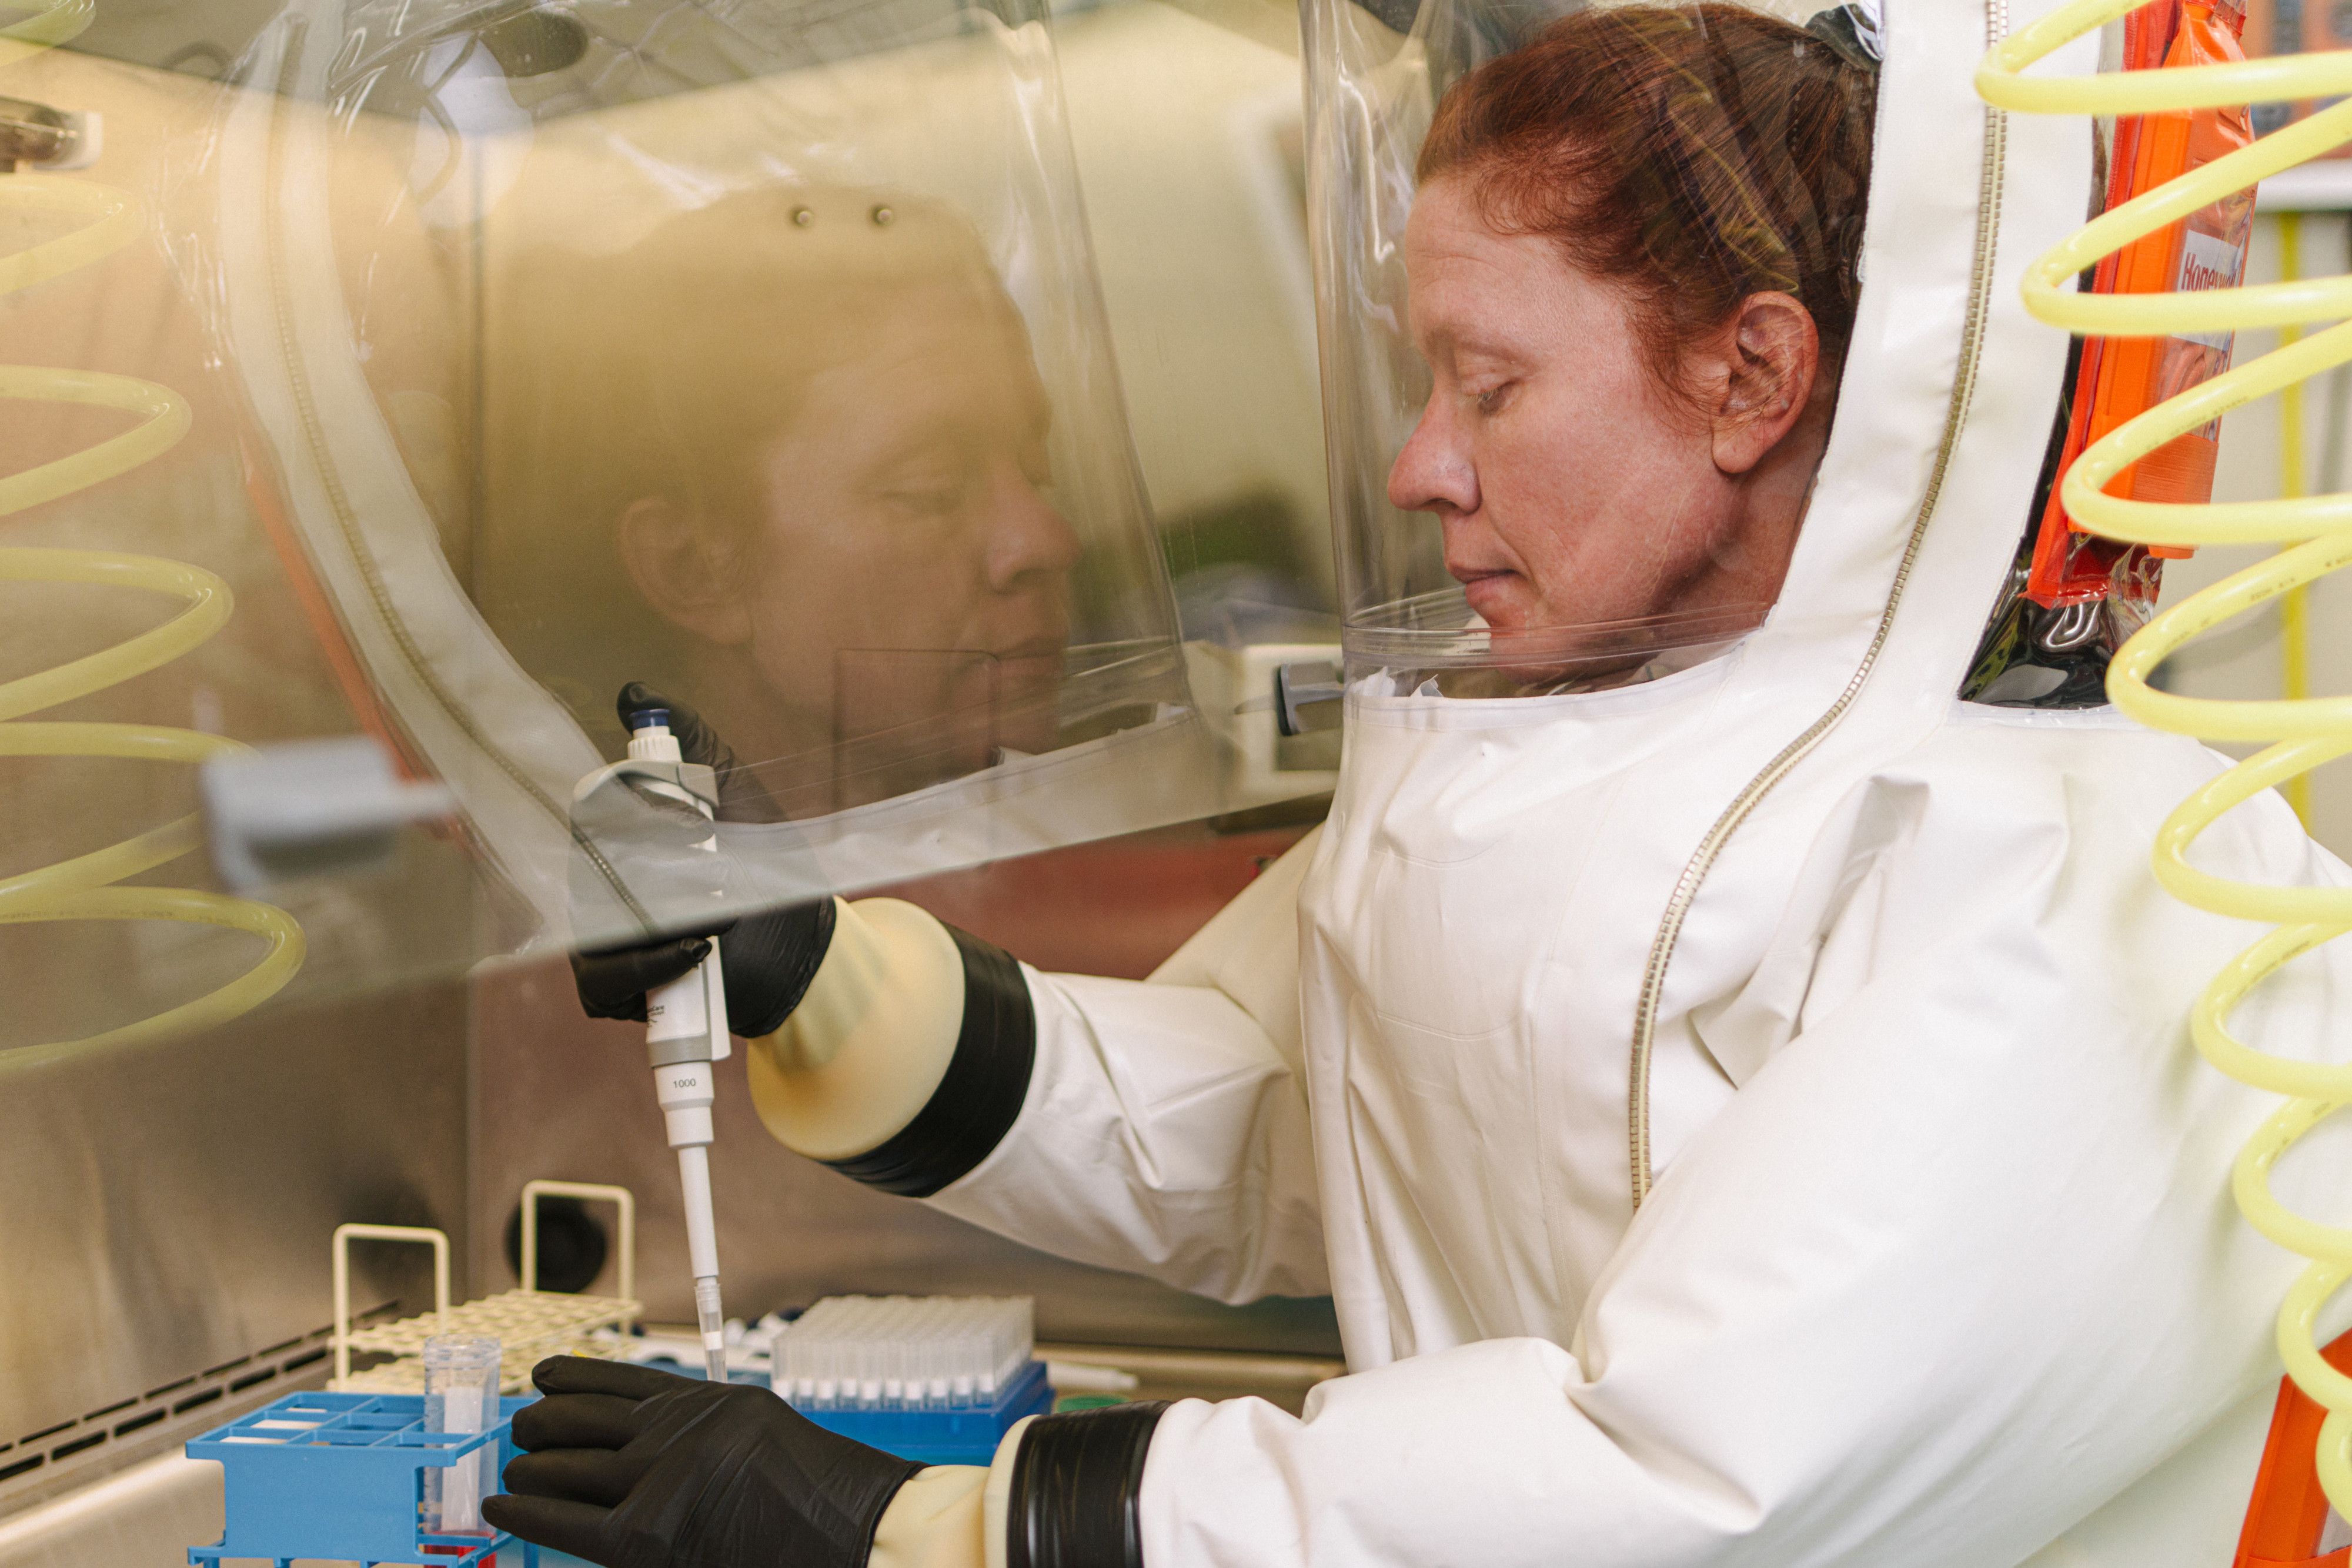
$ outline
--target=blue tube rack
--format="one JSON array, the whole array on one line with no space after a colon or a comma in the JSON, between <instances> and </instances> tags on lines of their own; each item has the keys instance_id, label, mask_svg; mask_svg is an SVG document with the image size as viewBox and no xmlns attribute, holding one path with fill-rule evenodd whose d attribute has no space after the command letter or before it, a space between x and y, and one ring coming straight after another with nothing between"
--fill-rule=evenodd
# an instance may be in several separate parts
<instances>
[{"instance_id":1,"label":"blue tube rack","mask_svg":"<svg viewBox=\"0 0 2352 1568\"><path fill-rule=\"evenodd\" d=\"M502 1532L464 1535L427 1534L422 1527L422 1470L446 1467L488 1444L498 1444L498 1470L512 1458L511 1419L529 1399L501 1398L499 1422L485 1433L452 1434L425 1431L422 1396L304 1393L287 1396L187 1442L187 1457L220 1462L225 1471L226 1531L219 1543L188 1549L190 1564L215 1564L223 1558L268 1559L285 1568L297 1559L428 1564L435 1568L494 1568L497 1550L515 1538ZM536 1568L539 1549L524 1542L526 1565Z\"/></svg>"},{"instance_id":2,"label":"blue tube rack","mask_svg":"<svg viewBox=\"0 0 2352 1568\"><path fill-rule=\"evenodd\" d=\"M794 1408L817 1426L910 1461L929 1465L990 1464L1003 1436L1023 1417L1051 1413L1055 1399L1043 1362L1032 1360L1000 1390L992 1405L916 1410L825 1407ZM704 1369L667 1358L646 1364L688 1377L704 1378ZM768 1373L738 1369L730 1381L771 1388Z\"/></svg>"},{"instance_id":3,"label":"blue tube rack","mask_svg":"<svg viewBox=\"0 0 2352 1568\"><path fill-rule=\"evenodd\" d=\"M1055 1397L1043 1362L1032 1361L1001 1390L993 1405L925 1410L813 1408L800 1412L822 1427L913 1462L929 1465L987 1465L992 1461L998 1444L1011 1427L1025 1416L1051 1413Z\"/></svg>"}]
</instances>

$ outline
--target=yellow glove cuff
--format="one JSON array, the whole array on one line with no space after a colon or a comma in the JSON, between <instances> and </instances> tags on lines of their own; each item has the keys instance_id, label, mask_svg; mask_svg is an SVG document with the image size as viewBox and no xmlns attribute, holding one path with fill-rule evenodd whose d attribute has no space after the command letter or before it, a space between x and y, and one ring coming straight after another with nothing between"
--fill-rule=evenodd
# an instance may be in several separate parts
<instances>
[{"instance_id":1,"label":"yellow glove cuff","mask_svg":"<svg viewBox=\"0 0 2352 1568\"><path fill-rule=\"evenodd\" d=\"M982 1537L984 1523L983 1491L991 1470L982 1466L940 1466L924 1469L904 1484L893 1499L877 1526L868 1568L987 1568L987 1555Z\"/></svg>"},{"instance_id":2,"label":"yellow glove cuff","mask_svg":"<svg viewBox=\"0 0 2352 1568\"><path fill-rule=\"evenodd\" d=\"M1015 1424L1001 1443L991 1466L938 1466L921 1470L899 1490L878 1521L867 1568L1005 1568L1007 1558L1005 1526L1013 1469L1030 1416Z\"/></svg>"},{"instance_id":3,"label":"yellow glove cuff","mask_svg":"<svg viewBox=\"0 0 2352 1568\"><path fill-rule=\"evenodd\" d=\"M877 898L837 904L835 934L807 994L782 1027L751 1043L747 1061L752 1101L766 1127L786 1146L813 1159L835 1161L867 1153L903 1130L930 1100L953 1057L962 1019L965 988L961 956L946 926L916 906L898 900Z\"/></svg>"}]
</instances>

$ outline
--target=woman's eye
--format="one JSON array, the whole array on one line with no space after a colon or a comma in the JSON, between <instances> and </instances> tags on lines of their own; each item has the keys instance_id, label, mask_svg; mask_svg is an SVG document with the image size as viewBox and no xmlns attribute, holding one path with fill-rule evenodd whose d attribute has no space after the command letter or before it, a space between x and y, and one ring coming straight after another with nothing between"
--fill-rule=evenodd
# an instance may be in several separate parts
<instances>
[{"instance_id":1,"label":"woman's eye","mask_svg":"<svg viewBox=\"0 0 2352 1568\"><path fill-rule=\"evenodd\" d=\"M942 479L936 481L910 481L891 486L886 493L887 499L900 509L919 517L940 517L953 513L964 504L965 486L958 481Z\"/></svg>"},{"instance_id":2,"label":"woman's eye","mask_svg":"<svg viewBox=\"0 0 2352 1568\"><path fill-rule=\"evenodd\" d=\"M1502 407L1515 383L1508 382L1474 393L1475 405L1482 414L1492 414Z\"/></svg>"}]
</instances>

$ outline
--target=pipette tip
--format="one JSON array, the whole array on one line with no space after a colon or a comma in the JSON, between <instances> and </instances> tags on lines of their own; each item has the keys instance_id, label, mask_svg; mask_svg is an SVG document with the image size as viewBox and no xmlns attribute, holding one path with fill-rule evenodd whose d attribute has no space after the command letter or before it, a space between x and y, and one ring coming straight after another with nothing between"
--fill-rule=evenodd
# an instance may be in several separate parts
<instances>
[{"instance_id":1,"label":"pipette tip","mask_svg":"<svg viewBox=\"0 0 2352 1568\"><path fill-rule=\"evenodd\" d=\"M729 1381L728 1357L725 1344L725 1328L718 1279L714 1276L702 1276L696 1279L695 1291L698 1331L705 1349L707 1376L712 1381L722 1383Z\"/></svg>"}]
</instances>

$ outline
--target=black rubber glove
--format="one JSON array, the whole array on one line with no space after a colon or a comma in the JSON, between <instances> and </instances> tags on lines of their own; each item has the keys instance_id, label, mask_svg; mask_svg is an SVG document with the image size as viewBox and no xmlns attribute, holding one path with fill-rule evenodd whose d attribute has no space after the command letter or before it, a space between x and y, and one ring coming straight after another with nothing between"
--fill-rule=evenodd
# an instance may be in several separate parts
<instances>
[{"instance_id":1,"label":"black rubber glove","mask_svg":"<svg viewBox=\"0 0 2352 1568\"><path fill-rule=\"evenodd\" d=\"M746 1385L718 1385L634 1365L559 1355L538 1364L533 1380L547 1396L517 1413L512 1434L524 1453L504 1469L507 1494L483 1500L483 1515L495 1528L610 1568L866 1568L878 1521L902 1484L923 1468L823 1429L766 1390Z\"/></svg>"},{"instance_id":2,"label":"black rubber glove","mask_svg":"<svg viewBox=\"0 0 2352 1568\"><path fill-rule=\"evenodd\" d=\"M804 996L830 945L835 919L834 900L826 898L745 916L716 932L666 939L647 945L573 952L571 961L582 1006L592 1018L646 1021L646 992L688 973L708 956L713 938L720 942L730 1027L735 1034L754 1040L779 1028Z\"/></svg>"},{"instance_id":3,"label":"black rubber glove","mask_svg":"<svg viewBox=\"0 0 2352 1568\"><path fill-rule=\"evenodd\" d=\"M732 1033L754 1039L778 1029L803 998L829 946L835 915L833 899L822 898L741 917L714 929L619 947L576 951L571 960L582 1005L591 1018L646 1021L646 993L689 972L708 956L711 938L720 942L730 1025ZM730 789L740 779L734 756L698 714L642 683L631 682L621 689L616 704L625 728L636 712L665 707L685 761L710 766L719 779L721 818L729 817L728 803L749 781Z\"/></svg>"}]
</instances>

